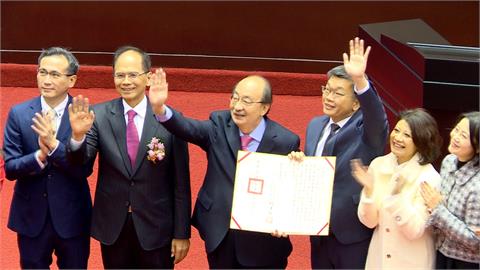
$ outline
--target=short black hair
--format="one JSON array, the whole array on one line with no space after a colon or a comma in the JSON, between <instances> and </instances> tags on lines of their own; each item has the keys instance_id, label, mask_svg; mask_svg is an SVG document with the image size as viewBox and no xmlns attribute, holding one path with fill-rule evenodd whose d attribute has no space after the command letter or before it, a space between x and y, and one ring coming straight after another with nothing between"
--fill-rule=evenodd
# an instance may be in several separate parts
<instances>
[{"instance_id":1,"label":"short black hair","mask_svg":"<svg viewBox=\"0 0 480 270\"><path fill-rule=\"evenodd\" d=\"M476 154L480 153L479 152L479 136L480 116L480 112L478 111L470 111L472 112L468 112L460 114L456 121L454 126L456 126L462 119L466 118L469 122L470 141L473 148Z\"/></svg>"}]
</instances>

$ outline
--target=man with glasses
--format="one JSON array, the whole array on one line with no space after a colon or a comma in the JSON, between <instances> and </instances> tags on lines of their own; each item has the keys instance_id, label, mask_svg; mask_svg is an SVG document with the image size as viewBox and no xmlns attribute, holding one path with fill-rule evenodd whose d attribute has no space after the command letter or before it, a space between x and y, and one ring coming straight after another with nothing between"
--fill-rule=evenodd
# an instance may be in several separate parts
<instances>
[{"instance_id":1,"label":"man with glasses","mask_svg":"<svg viewBox=\"0 0 480 270\"><path fill-rule=\"evenodd\" d=\"M191 202L190 182L187 144L170 133L154 118L154 114L145 94L146 87L149 83L151 63L149 55L135 47L126 46L118 49L114 54L113 73L115 87L121 98L96 105L90 112L88 99L81 96L75 97L70 109L70 120L72 128L71 157L74 162L86 162L91 168L98 152L99 160L98 178L92 220L92 236L100 242L104 268L125 268L170 269L185 257L189 249Z\"/></svg>"},{"instance_id":2,"label":"man with glasses","mask_svg":"<svg viewBox=\"0 0 480 270\"><path fill-rule=\"evenodd\" d=\"M17 105L10 110L7 121L4 136L4 148L5 168L7 179L16 181L10 212L8 227L17 233L21 268L26 269L49 269L52 262L52 252L56 255L58 268L86 269L90 247L91 198L87 178L91 171L84 166L68 164L66 147L71 132L67 107L72 100L67 91L75 85L79 63L72 53L61 47L52 47L43 51L38 59L37 85L40 91L40 96Z\"/></svg>"},{"instance_id":3,"label":"man with glasses","mask_svg":"<svg viewBox=\"0 0 480 270\"><path fill-rule=\"evenodd\" d=\"M166 101L168 92L168 86L165 73L160 68L153 77L149 95L153 110L162 124L171 132L184 139L201 147L207 154L208 162L206 175L196 201L192 223L198 230L205 244L209 266L214 269L225 268L235 269L244 268L270 268L277 269L286 267L292 248L289 238L278 238L265 233L242 231L229 229L238 150L243 150L285 155L299 148L299 137L266 116L272 104L272 94L269 82L261 76L249 76L241 80L233 89L228 110L218 111L211 113L209 120L201 121L188 118L171 108L164 105Z\"/></svg>"},{"instance_id":4,"label":"man with glasses","mask_svg":"<svg viewBox=\"0 0 480 270\"><path fill-rule=\"evenodd\" d=\"M361 224L357 216L357 209L360 198L360 192L362 188L353 178L350 167L350 159L361 159L364 164L369 164L374 158L383 154L387 138L388 126L387 118L381 101L373 87L367 79L365 73L370 46L364 52L364 41L357 37L349 43L350 55L343 54L344 65L333 68L327 74L328 78L327 85L322 87L322 101L324 115L313 118L307 127L306 136L305 155L310 156L336 156L336 164L330 222L330 236L311 236L311 265L313 269L331 269L335 268L364 269L372 230Z\"/></svg>"}]
</instances>

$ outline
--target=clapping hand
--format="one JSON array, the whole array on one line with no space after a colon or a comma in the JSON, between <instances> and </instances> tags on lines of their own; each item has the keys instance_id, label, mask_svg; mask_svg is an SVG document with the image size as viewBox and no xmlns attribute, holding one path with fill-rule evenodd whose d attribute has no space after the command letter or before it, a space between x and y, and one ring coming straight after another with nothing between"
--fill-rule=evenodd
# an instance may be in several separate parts
<instances>
[{"instance_id":1,"label":"clapping hand","mask_svg":"<svg viewBox=\"0 0 480 270\"><path fill-rule=\"evenodd\" d=\"M374 180L372 175L368 173L368 167L363 165L363 164L360 159L354 159L350 161L351 166L352 174L358 183L364 187L364 192L367 197L371 197L373 189L374 184Z\"/></svg>"},{"instance_id":2,"label":"clapping hand","mask_svg":"<svg viewBox=\"0 0 480 270\"><path fill-rule=\"evenodd\" d=\"M399 175L395 180L395 186L390 194L395 195L401 192L403 188L407 182L406 178L401 175Z\"/></svg>"},{"instance_id":3,"label":"clapping hand","mask_svg":"<svg viewBox=\"0 0 480 270\"><path fill-rule=\"evenodd\" d=\"M42 152L46 150L46 154L55 149L58 144L58 139L57 141L56 136L55 124L52 122L56 120L55 119L43 112L44 113L35 113L33 120L32 118L33 124L31 127L39 136L39 145ZM42 146L45 147L42 150Z\"/></svg>"},{"instance_id":4,"label":"clapping hand","mask_svg":"<svg viewBox=\"0 0 480 270\"><path fill-rule=\"evenodd\" d=\"M168 84L166 80L166 74L161 67L155 71L155 73L150 77L149 99L153 112L158 115L165 115L165 110L164 105L168 97Z\"/></svg>"},{"instance_id":5,"label":"clapping hand","mask_svg":"<svg viewBox=\"0 0 480 270\"><path fill-rule=\"evenodd\" d=\"M421 187L420 191L421 195L423 198L428 209L434 209L440 204L443 199L443 197L439 191L432 187L426 182L422 182L420 187Z\"/></svg>"},{"instance_id":6,"label":"clapping hand","mask_svg":"<svg viewBox=\"0 0 480 270\"><path fill-rule=\"evenodd\" d=\"M73 98L72 102L68 108L69 114L69 118L72 131L72 138L78 141L81 141L92 126L95 118L94 112L90 110L89 105L89 99L85 98L81 95Z\"/></svg>"},{"instance_id":7,"label":"clapping hand","mask_svg":"<svg viewBox=\"0 0 480 270\"><path fill-rule=\"evenodd\" d=\"M368 58L371 48L369 45L364 51L364 40L360 39L357 36L354 40L350 40L349 45L350 50L350 54L344 53L343 56L344 66L347 73L349 74L357 88L358 89L362 89L366 87L368 83L365 74Z\"/></svg>"}]
</instances>

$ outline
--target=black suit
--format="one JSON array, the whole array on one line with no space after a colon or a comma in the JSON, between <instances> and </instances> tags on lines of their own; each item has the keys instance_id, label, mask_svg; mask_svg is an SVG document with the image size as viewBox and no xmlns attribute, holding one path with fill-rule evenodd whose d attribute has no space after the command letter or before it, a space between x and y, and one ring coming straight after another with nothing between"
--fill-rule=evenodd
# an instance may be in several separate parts
<instances>
[{"instance_id":1,"label":"black suit","mask_svg":"<svg viewBox=\"0 0 480 270\"><path fill-rule=\"evenodd\" d=\"M238 128L231 118L230 111L221 111L213 112L208 121L199 121L183 117L180 113L173 111L173 117L163 124L169 131L183 139L199 146L207 153L208 167L203 184L199 192L194 211L192 223L199 231L202 238L205 242L207 254L216 250L227 235L233 237L236 254L236 258L240 264L249 267L263 267L273 265L282 260L286 261L293 248L288 238L276 238L264 233L229 230L237 155L241 147ZM266 117L266 129L257 151L275 154L286 154L299 149L299 137L290 131ZM209 260L211 268L215 266Z\"/></svg>"},{"instance_id":2,"label":"black suit","mask_svg":"<svg viewBox=\"0 0 480 270\"><path fill-rule=\"evenodd\" d=\"M99 157L98 179L93 210L92 225L92 236L103 244L108 245L114 244L119 236L126 221L129 207L131 207L131 217L141 248L147 251L169 246L173 238L186 239L190 238L190 226L191 198L187 144L170 133L156 120L147 100L147 110L135 164L132 169L127 152L126 139L126 122L121 98L94 106L95 121L80 149L71 153L75 160L82 160L92 166L97 153ZM165 146L165 158L155 164L147 159L147 145L153 137L159 138Z\"/></svg>"}]
</instances>

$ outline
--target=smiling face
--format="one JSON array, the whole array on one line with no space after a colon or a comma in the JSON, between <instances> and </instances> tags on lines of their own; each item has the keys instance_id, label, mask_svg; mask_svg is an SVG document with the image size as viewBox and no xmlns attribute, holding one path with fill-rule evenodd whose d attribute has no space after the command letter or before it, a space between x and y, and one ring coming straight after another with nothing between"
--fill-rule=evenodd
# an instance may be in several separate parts
<instances>
[{"instance_id":1,"label":"smiling face","mask_svg":"<svg viewBox=\"0 0 480 270\"><path fill-rule=\"evenodd\" d=\"M402 119L402 120L398 121L396 125L392 131L390 135L390 147L391 151L397 158L398 164L404 163L409 160L414 156L417 151L416 147L413 141L412 132L410 127L406 121Z\"/></svg>"},{"instance_id":2,"label":"smiling face","mask_svg":"<svg viewBox=\"0 0 480 270\"><path fill-rule=\"evenodd\" d=\"M359 103L354 94L352 82L346 79L341 78L334 76L329 78L325 89L329 89L322 96L323 106L323 110L324 114L328 115L335 122L340 121L350 116L360 108Z\"/></svg>"},{"instance_id":3,"label":"smiling face","mask_svg":"<svg viewBox=\"0 0 480 270\"><path fill-rule=\"evenodd\" d=\"M450 143L448 147L449 152L456 155L460 161L465 162L471 160L475 154L475 151L471 143L470 138L470 127L469 122L467 118L463 118L453 129L450 134Z\"/></svg>"},{"instance_id":4,"label":"smiling face","mask_svg":"<svg viewBox=\"0 0 480 270\"><path fill-rule=\"evenodd\" d=\"M76 75L68 76L68 68L69 64L67 58L62 55L52 55L50 56L46 56L41 59L38 68L39 72L37 72L37 84L41 94L50 106L54 107L64 100L68 93L68 89L74 86L76 81Z\"/></svg>"},{"instance_id":5,"label":"smiling face","mask_svg":"<svg viewBox=\"0 0 480 270\"><path fill-rule=\"evenodd\" d=\"M145 95L145 91L149 81L150 76L150 72L146 73L143 69L143 60L141 54L135 51L130 50L119 55L115 63L114 71L114 75L127 74L126 76L114 76L114 82L117 91L121 96L131 107L135 107L142 100ZM128 76L128 74L138 74L135 78Z\"/></svg>"},{"instance_id":6,"label":"smiling face","mask_svg":"<svg viewBox=\"0 0 480 270\"><path fill-rule=\"evenodd\" d=\"M261 77L255 76L250 76L240 81L233 92L230 102L230 108L231 116L234 122L244 134L248 134L254 130L259 124L263 117L268 111L270 104L264 104L262 99L265 86L265 82Z\"/></svg>"}]
</instances>

